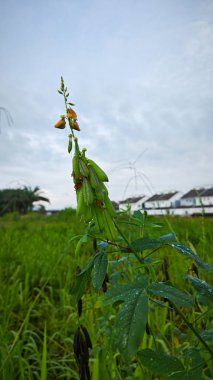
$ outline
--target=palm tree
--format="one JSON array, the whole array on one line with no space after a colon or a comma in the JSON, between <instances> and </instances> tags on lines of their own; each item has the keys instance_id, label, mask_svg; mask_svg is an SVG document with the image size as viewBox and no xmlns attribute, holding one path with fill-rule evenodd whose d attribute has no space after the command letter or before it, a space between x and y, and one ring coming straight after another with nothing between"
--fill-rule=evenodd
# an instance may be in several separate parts
<instances>
[{"instance_id":1,"label":"palm tree","mask_svg":"<svg viewBox=\"0 0 213 380\"><path fill-rule=\"evenodd\" d=\"M34 203L40 201L49 202L49 199L41 195L41 192L38 186L33 189L30 188L32 187L25 187L21 189L8 189L0 190L0 215L4 215L5 213L12 212L16 211L22 214L25 214L33 209Z\"/></svg>"}]
</instances>

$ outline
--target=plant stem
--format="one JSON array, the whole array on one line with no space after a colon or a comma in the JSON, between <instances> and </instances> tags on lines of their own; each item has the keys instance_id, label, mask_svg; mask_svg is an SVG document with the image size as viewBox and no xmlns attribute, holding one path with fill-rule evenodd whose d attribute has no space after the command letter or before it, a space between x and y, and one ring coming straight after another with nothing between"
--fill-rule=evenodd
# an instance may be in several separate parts
<instances>
[{"instance_id":1,"label":"plant stem","mask_svg":"<svg viewBox=\"0 0 213 380\"><path fill-rule=\"evenodd\" d=\"M172 303L173 307L179 316L183 319L186 324L196 336L202 344L208 351L211 355L212 356L213 356L213 352L211 348L205 341L198 332L194 326L190 323L182 312L174 303L170 301Z\"/></svg>"},{"instance_id":2,"label":"plant stem","mask_svg":"<svg viewBox=\"0 0 213 380\"><path fill-rule=\"evenodd\" d=\"M127 245L134 254L139 262L142 263L143 263L144 259L143 261L143 258L140 257L137 252L134 251L129 242L118 226L114 221L114 223L116 228L124 240L127 244Z\"/></svg>"}]
</instances>

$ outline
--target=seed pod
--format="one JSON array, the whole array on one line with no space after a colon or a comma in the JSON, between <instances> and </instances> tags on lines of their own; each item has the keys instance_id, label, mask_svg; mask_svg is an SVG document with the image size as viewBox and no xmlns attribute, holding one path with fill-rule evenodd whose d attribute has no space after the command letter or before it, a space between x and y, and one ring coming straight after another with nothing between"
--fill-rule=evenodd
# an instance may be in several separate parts
<instances>
[{"instance_id":1,"label":"seed pod","mask_svg":"<svg viewBox=\"0 0 213 380\"><path fill-rule=\"evenodd\" d=\"M88 159L89 164L92 166L99 180L103 182L107 182L109 181L107 176L105 172L92 160Z\"/></svg>"},{"instance_id":2,"label":"seed pod","mask_svg":"<svg viewBox=\"0 0 213 380\"><path fill-rule=\"evenodd\" d=\"M151 333L150 327L147 321L146 326L146 331L147 335L150 335Z\"/></svg>"},{"instance_id":3,"label":"seed pod","mask_svg":"<svg viewBox=\"0 0 213 380\"><path fill-rule=\"evenodd\" d=\"M85 210L84 196L83 189L82 187L79 191L78 189L77 196L77 209L76 211L77 215L81 215L84 214Z\"/></svg>"},{"instance_id":4,"label":"seed pod","mask_svg":"<svg viewBox=\"0 0 213 380\"><path fill-rule=\"evenodd\" d=\"M103 214L105 219L105 230L107 239L113 241L115 238L117 234L117 232L112 218L109 213L107 209L101 209L103 210Z\"/></svg>"},{"instance_id":5,"label":"seed pod","mask_svg":"<svg viewBox=\"0 0 213 380\"><path fill-rule=\"evenodd\" d=\"M69 137L68 146L68 153L70 153L72 149L72 137L73 137L70 133Z\"/></svg>"},{"instance_id":6,"label":"seed pod","mask_svg":"<svg viewBox=\"0 0 213 380\"><path fill-rule=\"evenodd\" d=\"M86 368L88 367L89 353L89 352L85 338L80 328L78 328L74 335L74 342L73 346L75 357L77 363L79 368L79 372L80 380L86 380L86 372L87 374Z\"/></svg>"},{"instance_id":7,"label":"seed pod","mask_svg":"<svg viewBox=\"0 0 213 380\"><path fill-rule=\"evenodd\" d=\"M105 222L103 214L103 209L101 209L96 206L94 206L93 213L93 215L94 221L97 227L101 232L104 231L105 226Z\"/></svg>"},{"instance_id":8,"label":"seed pod","mask_svg":"<svg viewBox=\"0 0 213 380\"><path fill-rule=\"evenodd\" d=\"M65 118L63 116L55 125L54 127L58 129L64 129L66 126Z\"/></svg>"},{"instance_id":9,"label":"seed pod","mask_svg":"<svg viewBox=\"0 0 213 380\"><path fill-rule=\"evenodd\" d=\"M89 170L86 164L83 159L79 158L79 168L80 172L84 177L88 177L89 175Z\"/></svg>"},{"instance_id":10,"label":"seed pod","mask_svg":"<svg viewBox=\"0 0 213 380\"><path fill-rule=\"evenodd\" d=\"M79 180L80 175L81 175L79 167L79 159L78 155L75 154L73 157L72 163L73 169L73 178L75 183L77 183Z\"/></svg>"},{"instance_id":11,"label":"seed pod","mask_svg":"<svg viewBox=\"0 0 213 380\"><path fill-rule=\"evenodd\" d=\"M194 272L199 279L199 275L198 268L195 263L192 263L191 268L192 272Z\"/></svg>"},{"instance_id":12,"label":"seed pod","mask_svg":"<svg viewBox=\"0 0 213 380\"><path fill-rule=\"evenodd\" d=\"M84 203L88 206L92 204L94 200L94 194L89 182L86 178L84 178L82 183L83 195L84 199Z\"/></svg>"},{"instance_id":13,"label":"seed pod","mask_svg":"<svg viewBox=\"0 0 213 380\"><path fill-rule=\"evenodd\" d=\"M90 222L93 218L93 209L92 205L85 207L85 209L84 218L86 222Z\"/></svg>"},{"instance_id":14,"label":"seed pod","mask_svg":"<svg viewBox=\"0 0 213 380\"><path fill-rule=\"evenodd\" d=\"M97 239L95 238L93 238L93 247L96 254L98 252Z\"/></svg>"},{"instance_id":15,"label":"seed pod","mask_svg":"<svg viewBox=\"0 0 213 380\"><path fill-rule=\"evenodd\" d=\"M92 349L92 344L90 336L87 329L83 326L81 326L82 329L84 333L85 338L87 343L87 347Z\"/></svg>"},{"instance_id":16,"label":"seed pod","mask_svg":"<svg viewBox=\"0 0 213 380\"><path fill-rule=\"evenodd\" d=\"M104 202L107 209L111 217L114 217L116 214L113 206L112 203L107 194L106 194L104 198Z\"/></svg>"},{"instance_id":17,"label":"seed pod","mask_svg":"<svg viewBox=\"0 0 213 380\"><path fill-rule=\"evenodd\" d=\"M78 316L80 317L82 313L82 301L81 297L78 301Z\"/></svg>"},{"instance_id":18,"label":"seed pod","mask_svg":"<svg viewBox=\"0 0 213 380\"><path fill-rule=\"evenodd\" d=\"M79 257L78 256L81 251L82 246L82 242L80 238L76 245L75 250L75 257Z\"/></svg>"},{"instance_id":19,"label":"seed pod","mask_svg":"<svg viewBox=\"0 0 213 380\"><path fill-rule=\"evenodd\" d=\"M97 190L98 188L98 191L101 187L100 181L99 180L96 174L96 173L91 165L92 164L88 164L89 174L89 178L91 185L93 188L93 189Z\"/></svg>"},{"instance_id":20,"label":"seed pod","mask_svg":"<svg viewBox=\"0 0 213 380\"><path fill-rule=\"evenodd\" d=\"M102 289L105 294L107 291L107 283L109 283L109 280L107 272L106 274L102 285Z\"/></svg>"}]
</instances>

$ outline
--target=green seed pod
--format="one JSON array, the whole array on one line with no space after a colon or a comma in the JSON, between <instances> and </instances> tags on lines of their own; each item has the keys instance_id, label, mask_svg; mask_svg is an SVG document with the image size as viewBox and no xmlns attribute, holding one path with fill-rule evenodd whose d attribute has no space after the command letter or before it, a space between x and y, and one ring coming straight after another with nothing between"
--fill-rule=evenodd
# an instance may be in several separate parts
<instances>
[{"instance_id":1,"label":"green seed pod","mask_svg":"<svg viewBox=\"0 0 213 380\"><path fill-rule=\"evenodd\" d=\"M68 153L71 153L72 149L72 137L73 137L70 133L69 137L68 146Z\"/></svg>"},{"instance_id":2,"label":"green seed pod","mask_svg":"<svg viewBox=\"0 0 213 380\"><path fill-rule=\"evenodd\" d=\"M94 221L98 229L102 232L104 231L105 227L105 221L103 213L103 209L100 208L96 206L94 206L93 211L93 215Z\"/></svg>"},{"instance_id":3,"label":"green seed pod","mask_svg":"<svg viewBox=\"0 0 213 380\"><path fill-rule=\"evenodd\" d=\"M84 177L82 184L83 196L85 205L89 206L90 205L93 203L94 199L94 194L89 182L86 177L85 179Z\"/></svg>"},{"instance_id":4,"label":"green seed pod","mask_svg":"<svg viewBox=\"0 0 213 380\"><path fill-rule=\"evenodd\" d=\"M76 211L77 215L81 215L84 214L86 205L85 207L84 197L83 188L82 188L78 190L77 195L77 209Z\"/></svg>"},{"instance_id":5,"label":"green seed pod","mask_svg":"<svg viewBox=\"0 0 213 380\"><path fill-rule=\"evenodd\" d=\"M111 217L114 217L116 214L113 206L112 203L107 194L105 194L104 199L104 203Z\"/></svg>"},{"instance_id":6,"label":"green seed pod","mask_svg":"<svg viewBox=\"0 0 213 380\"><path fill-rule=\"evenodd\" d=\"M76 245L75 250L75 255L77 258L80 252L82 247L82 242L80 238Z\"/></svg>"},{"instance_id":7,"label":"green seed pod","mask_svg":"<svg viewBox=\"0 0 213 380\"><path fill-rule=\"evenodd\" d=\"M80 155L80 151L78 143L78 139L75 137L74 136L75 150L75 155Z\"/></svg>"},{"instance_id":8,"label":"green seed pod","mask_svg":"<svg viewBox=\"0 0 213 380\"><path fill-rule=\"evenodd\" d=\"M89 174L89 178L91 185L94 190L100 190L101 188L101 184L95 171L91 165L92 164L88 164Z\"/></svg>"},{"instance_id":9,"label":"green seed pod","mask_svg":"<svg viewBox=\"0 0 213 380\"><path fill-rule=\"evenodd\" d=\"M92 205L85 207L85 209L84 218L86 222L90 222L92 220L93 216Z\"/></svg>"},{"instance_id":10,"label":"green seed pod","mask_svg":"<svg viewBox=\"0 0 213 380\"><path fill-rule=\"evenodd\" d=\"M89 159L88 158L88 163L92 166L99 180L103 182L108 182L109 180L106 174L93 160Z\"/></svg>"},{"instance_id":11,"label":"green seed pod","mask_svg":"<svg viewBox=\"0 0 213 380\"><path fill-rule=\"evenodd\" d=\"M84 160L80 158L79 159L79 169L82 176L87 177L89 176L89 170Z\"/></svg>"},{"instance_id":12,"label":"green seed pod","mask_svg":"<svg viewBox=\"0 0 213 380\"><path fill-rule=\"evenodd\" d=\"M105 230L107 239L112 241L115 240L117 233L113 220L109 213L107 209L103 209L103 213L105 221Z\"/></svg>"},{"instance_id":13,"label":"green seed pod","mask_svg":"<svg viewBox=\"0 0 213 380\"><path fill-rule=\"evenodd\" d=\"M77 183L81 174L80 172L79 165L79 159L78 155L74 155L73 158L72 162L73 170L73 178L75 183Z\"/></svg>"}]
</instances>

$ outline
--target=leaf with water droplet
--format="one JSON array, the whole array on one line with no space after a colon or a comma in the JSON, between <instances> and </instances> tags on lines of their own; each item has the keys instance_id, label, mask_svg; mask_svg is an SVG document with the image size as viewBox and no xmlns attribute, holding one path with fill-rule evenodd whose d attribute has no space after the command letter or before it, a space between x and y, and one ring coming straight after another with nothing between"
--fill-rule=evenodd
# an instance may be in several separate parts
<instances>
[{"instance_id":1,"label":"leaf with water droplet","mask_svg":"<svg viewBox=\"0 0 213 380\"><path fill-rule=\"evenodd\" d=\"M191 297L187 294L183 292L172 286L162 282L156 282L158 283L153 283L147 288L148 292L156 296L159 296L167 299L174 303L178 306L189 307L194 307L194 303Z\"/></svg>"},{"instance_id":2,"label":"leaf with water droplet","mask_svg":"<svg viewBox=\"0 0 213 380\"><path fill-rule=\"evenodd\" d=\"M121 354L128 360L130 358L135 354L142 340L146 327L147 320L148 314L148 297L145 289L139 289L141 290L131 294L122 305L120 310L118 314L116 325L117 334L116 339L116 345Z\"/></svg>"},{"instance_id":3,"label":"leaf with water droplet","mask_svg":"<svg viewBox=\"0 0 213 380\"><path fill-rule=\"evenodd\" d=\"M116 323L116 345L121 354L127 359L128 359L135 354L141 341L143 337L146 326L148 311L148 297L146 291L147 284L147 280L145 276L139 279L133 283L122 285L117 285L106 292L106 297L104 303L106 305L114 303L121 301L123 303L119 311Z\"/></svg>"},{"instance_id":4,"label":"leaf with water droplet","mask_svg":"<svg viewBox=\"0 0 213 380\"><path fill-rule=\"evenodd\" d=\"M93 285L95 290L98 291L99 291L104 281L106 274L108 261L107 259L107 255L105 251L103 251L96 254L94 260L93 279Z\"/></svg>"},{"instance_id":5,"label":"leaf with water droplet","mask_svg":"<svg viewBox=\"0 0 213 380\"><path fill-rule=\"evenodd\" d=\"M180 360L177 358L173 356L163 353L149 349L145 349L138 352L138 356L142 364L143 365L155 373L160 374L168 374L174 372L183 370L184 368Z\"/></svg>"},{"instance_id":6,"label":"leaf with water droplet","mask_svg":"<svg viewBox=\"0 0 213 380\"><path fill-rule=\"evenodd\" d=\"M204 281L199 279L192 276L187 276L187 277L191 282L193 286L197 291L199 296L203 297L202 298L202 300L207 299L207 304L212 303L213 303L213 288L211 285Z\"/></svg>"}]
</instances>

